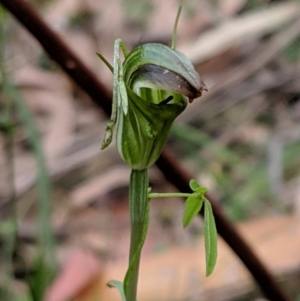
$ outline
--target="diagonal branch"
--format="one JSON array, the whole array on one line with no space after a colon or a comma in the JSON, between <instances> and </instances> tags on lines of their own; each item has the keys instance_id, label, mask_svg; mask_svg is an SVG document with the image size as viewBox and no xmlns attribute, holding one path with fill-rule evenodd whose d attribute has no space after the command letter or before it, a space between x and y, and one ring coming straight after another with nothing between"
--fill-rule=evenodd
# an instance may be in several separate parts
<instances>
[{"instance_id":1,"label":"diagonal branch","mask_svg":"<svg viewBox=\"0 0 300 301\"><path fill-rule=\"evenodd\" d=\"M97 77L76 55L63 40L60 36L55 33L42 19L36 12L32 6L26 1L0 1L0 3L10 11L38 41L48 54L73 80L76 84L92 98L95 104L103 109L105 113L110 115L111 109L111 96L110 92L106 90L104 86Z\"/></svg>"},{"instance_id":2,"label":"diagonal branch","mask_svg":"<svg viewBox=\"0 0 300 301\"><path fill-rule=\"evenodd\" d=\"M39 42L52 59L72 78L74 82L84 90L100 108L104 110L107 115L110 115L111 105L110 100L111 96L94 74L72 51L56 33L48 27L30 4L24 0L0 0L0 3L16 17L23 25ZM227 243L241 260L248 269L266 297L273 301L292 301L280 287L272 275L256 255L254 251L236 230L233 224L225 216L215 200L211 196L206 197L211 201L219 234ZM169 181L181 191L190 191L189 184L189 180L194 177L187 172L179 163L169 149L165 149L157 162L158 167Z\"/></svg>"}]
</instances>

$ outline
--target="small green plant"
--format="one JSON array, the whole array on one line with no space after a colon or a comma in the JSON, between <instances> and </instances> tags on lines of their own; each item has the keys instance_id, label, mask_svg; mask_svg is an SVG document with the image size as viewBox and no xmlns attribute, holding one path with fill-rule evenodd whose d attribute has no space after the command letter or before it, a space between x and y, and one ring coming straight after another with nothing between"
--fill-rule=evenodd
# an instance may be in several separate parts
<instances>
[{"instance_id":1,"label":"small green plant","mask_svg":"<svg viewBox=\"0 0 300 301\"><path fill-rule=\"evenodd\" d=\"M0 80L1 84L0 91L0 135L4 138L6 147L5 148L8 173L9 194L8 203L11 207L11 211L7 220L0 220L0 236L3 241L3 251L1 248L0 261L6 266L1 269L5 280L0 283L0 300L27 300L38 301L43 299L45 292L53 280L56 271L55 250L54 236L51 225L51 184L42 148L42 143L32 114L26 104L19 89L14 85L5 69L4 58L4 51L7 34L4 27L6 16L4 11L0 6ZM17 249L17 234L19 225L21 221L20 217L17 213L17 198L14 186L13 151L13 139L17 126L14 118L15 112L28 135L28 141L32 149L37 165L37 187L39 199L38 204L38 230L39 250L30 274L26 279L29 286L28 294L19 296L15 291L11 281L14 276L14 253Z\"/></svg>"},{"instance_id":2,"label":"small green plant","mask_svg":"<svg viewBox=\"0 0 300 301\"><path fill-rule=\"evenodd\" d=\"M175 119L186 107L189 102L202 95L203 90L207 90L205 85L191 63L185 55L175 50L176 29L181 9L180 6L175 23L172 38L172 46L168 47L162 44L152 43L142 45L134 49L129 53L121 39L115 40L113 66L98 52L100 58L108 67L112 71L114 79L112 116L107 128L102 146L102 150L111 143L115 126L117 147L122 158L132 169L130 178L129 195L129 201L131 224L131 239L129 257L129 266L123 283L115 280L109 282L109 286L117 288L120 292L123 301L136 301L140 256L147 232L149 219L149 200L153 198L178 197L186 198L183 220L183 227L188 226L204 205L204 228L206 259L206 275L209 276L213 271L217 257L217 233L211 205L205 197L206 188L202 187L194 180L189 181L192 193L152 193L149 187L148 173L147 169L158 159L168 136L171 127ZM120 47L125 58L123 64L120 59Z\"/></svg>"}]
</instances>

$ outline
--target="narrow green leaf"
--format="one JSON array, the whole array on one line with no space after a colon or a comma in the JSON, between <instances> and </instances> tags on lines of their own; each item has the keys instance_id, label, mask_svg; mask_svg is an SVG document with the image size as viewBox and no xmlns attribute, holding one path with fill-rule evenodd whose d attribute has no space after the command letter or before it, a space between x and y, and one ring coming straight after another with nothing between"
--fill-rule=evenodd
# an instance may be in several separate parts
<instances>
[{"instance_id":1,"label":"narrow green leaf","mask_svg":"<svg viewBox=\"0 0 300 301\"><path fill-rule=\"evenodd\" d=\"M178 23L182 8L182 5L179 6L179 7L175 21L175 22L172 35L172 39L171 48L175 50L176 46L176 41L177 27Z\"/></svg>"},{"instance_id":2,"label":"narrow green leaf","mask_svg":"<svg viewBox=\"0 0 300 301\"><path fill-rule=\"evenodd\" d=\"M210 276L213 271L216 263L217 257L217 232L214 218L212 208L210 203L206 198L204 201L204 232L205 242L206 264L206 276Z\"/></svg>"},{"instance_id":3,"label":"narrow green leaf","mask_svg":"<svg viewBox=\"0 0 300 301\"><path fill-rule=\"evenodd\" d=\"M191 179L189 183L190 188L194 191L195 191L200 188L202 187L197 183L197 181L193 179Z\"/></svg>"},{"instance_id":4,"label":"narrow green leaf","mask_svg":"<svg viewBox=\"0 0 300 301\"><path fill-rule=\"evenodd\" d=\"M12 100L22 123L28 134L28 140L32 148L32 151L35 157L37 173L37 186L39 198L38 199L38 225L39 253L37 257L37 262L32 277L29 278L30 288L30 293L33 301L38 300L43 300L46 291L53 279L56 271L55 248L55 241L53 231L51 224L51 192L52 190L50 178L47 170L47 166L42 147L41 139L32 114L17 87L16 87L8 80L3 87L4 94Z\"/></svg>"},{"instance_id":5,"label":"narrow green leaf","mask_svg":"<svg viewBox=\"0 0 300 301\"><path fill-rule=\"evenodd\" d=\"M197 194L192 194L192 195L188 197L185 203L184 212L182 223L184 228L188 226L201 209L203 202L203 197Z\"/></svg>"},{"instance_id":6,"label":"narrow green leaf","mask_svg":"<svg viewBox=\"0 0 300 301\"><path fill-rule=\"evenodd\" d=\"M114 71L113 66L111 65L101 53L96 52L97 55L103 62L113 74Z\"/></svg>"},{"instance_id":7,"label":"narrow green leaf","mask_svg":"<svg viewBox=\"0 0 300 301\"><path fill-rule=\"evenodd\" d=\"M119 292L121 296L122 300L122 301L126 301L126 297L125 296L123 283L117 280L112 280L108 282L107 285L112 288L116 288Z\"/></svg>"}]
</instances>

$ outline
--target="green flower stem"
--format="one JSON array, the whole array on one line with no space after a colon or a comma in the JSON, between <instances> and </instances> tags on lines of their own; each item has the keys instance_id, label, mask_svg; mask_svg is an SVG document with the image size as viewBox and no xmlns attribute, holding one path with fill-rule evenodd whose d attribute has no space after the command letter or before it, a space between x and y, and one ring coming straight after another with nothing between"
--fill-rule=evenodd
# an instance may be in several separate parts
<instances>
[{"instance_id":1,"label":"green flower stem","mask_svg":"<svg viewBox=\"0 0 300 301\"><path fill-rule=\"evenodd\" d=\"M132 169L130 178L129 197L130 215L131 223L131 239L130 243L129 266L128 271L125 277L124 284L126 299L128 301L136 301L137 290L139 269L140 258L142 247L144 243L148 227L149 215L148 189L149 183L147 169L141 170L136 170Z\"/></svg>"},{"instance_id":2,"label":"green flower stem","mask_svg":"<svg viewBox=\"0 0 300 301\"><path fill-rule=\"evenodd\" d=\"M192 193L149 193L148 196L149 199L156 198L167 198L176 197L180 198L178 197L186 198L192 195L190 194Z\"/></svg>"}]
</instances>

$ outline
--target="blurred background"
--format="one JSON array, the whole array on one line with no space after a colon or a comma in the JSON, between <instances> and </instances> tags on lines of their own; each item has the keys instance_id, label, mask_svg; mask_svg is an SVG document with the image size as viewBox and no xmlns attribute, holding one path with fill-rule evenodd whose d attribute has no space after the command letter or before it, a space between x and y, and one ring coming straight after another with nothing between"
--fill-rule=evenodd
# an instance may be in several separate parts
<instances>
[{"instance_id":1,"label":"blurred background","mask_svg":"<svg viewBox=\"0 0 300 301\"><path fill-rule=\"evenodd\" d=\"M0 301L33 300L60 301L120 300L117 292L104 286L109 279L122 279L126 269L130 235L127 196L130 169L121 161L114 144L104 151L100 149L107 118L47 55L34 38L7 12L0 5L0 237ZM300 300L300 53L300 1L234 0L185 0L178 28L177 48L190 58L209 90L202 98L196 99L178 119L172 130L168 144L186 169L213 195L240 232L278 279L293 300ZM202 234L202 222L200 218L184 231L181 226L183 207L180 199L151 200L150 228L143 253L139 291L139 300L179 301L184 300L262 300L262 295L244 267L223 241L219 241L219 256L216 269L212 276L205 278L205 259ZM129 49L146 42L157 42L169 44L176 13L181 1L135 0L31 0L32 4L51 28L61 35L68 45L97 75L108 91L112 89L112 74L94 53L99 52L112 63L114 39L121 37ZM155 166L150 171L151 191L162 192L175 191ZM38 259L45 253L50 267L43 268Z\"/></svg>"}]
</instances>

